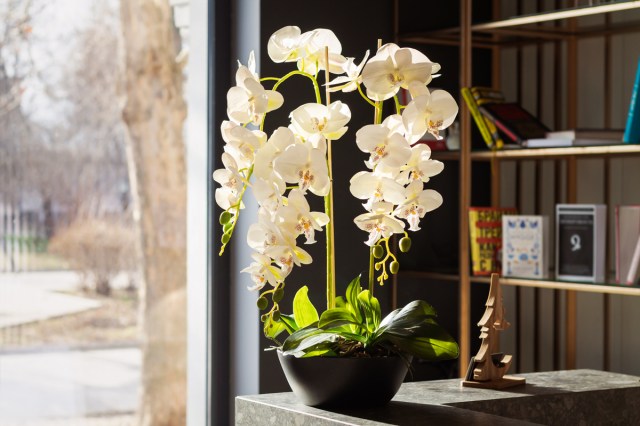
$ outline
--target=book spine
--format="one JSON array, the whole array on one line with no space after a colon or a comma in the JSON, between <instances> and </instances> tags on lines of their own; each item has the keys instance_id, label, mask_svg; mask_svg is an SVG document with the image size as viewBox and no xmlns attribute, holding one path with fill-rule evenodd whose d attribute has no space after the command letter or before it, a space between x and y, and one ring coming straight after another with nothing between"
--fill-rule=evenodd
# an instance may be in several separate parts
<instances>
[{"instance_id":1,"label":"book spine","mask_svg":"<svg viewBox=\"0 0 640 426\"><path fill-rule=\"evenodd\" d=\"M465 102L466 103L473 118L481 134L483 139L489 148L493 149L493 139L484 119L478 108L478 107L469 89L465 87L461 89L461 93Z\"/></svg>"},{"instance_id":2,"label":"book spine","mask_svg":"<svg viewBox=\"0 0 640 426\"><path fill-rule=\"evenodd\" d=\"M615 262L616 268L615 266L616 276L615 274L616 283L621 283L620 270L621 266L620 257L620 207L616 205L615 214Z\"/></svg>"},{"instance_id":3,"label":"book spine","mask_svg":"<svg viewBox=\"0 0 640 426\"><path fill-rule=\"evenodd\" d=\"M640 143L640 100L638 100L638 93L640 90L640 59L639 59L634 86L632 91L630 104L625 131L623 138L623 142L636 144Z\"/></svg>"},{"instance_id":4,"label":"book spine","mask_svg":"<svg viewBox=\"0 0 640 426\"><path fill-rule=\"evenodd\" d=\"M630 285L634 285L638 272L638 267L640 263L640 237L638 240L634 252L627 277L626 278L626 283Z\"/></svg>"},{"instance_id":5,"label":"book spine","mask_svg":"<svg viewBox=\"0 0 640 426\"><path fill-rule=\"evenodd\" d=\"M503 149L504 143L492 118L482 113L481 106L487 103L504 102L504 98L502 97L501 93L488 88L476 87L472 87L470 91L480 111L483 116L488 130L491 135L493 142L493 146L497 149Z\"/></svg>"},{"instance_id":6,"label":"book spine","mask_svg":"<svg viewBox=\"0 0 640 426\"><path fill-rule=\"evenodd\" d=\"M496 126L499 129L514 142L521 144L523 141L513 132L501 122L498 120L483 107L479 107L479 109L483 115L489 117Z\"/></svg>"}]
</instances>

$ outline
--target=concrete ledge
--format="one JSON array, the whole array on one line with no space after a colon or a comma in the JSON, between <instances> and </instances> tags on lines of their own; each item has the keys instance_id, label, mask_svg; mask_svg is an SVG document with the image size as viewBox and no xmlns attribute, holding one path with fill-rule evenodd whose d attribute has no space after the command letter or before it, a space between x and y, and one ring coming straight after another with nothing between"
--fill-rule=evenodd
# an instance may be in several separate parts
<instances>
[{"instance_id":1,"label":"concrete ledge","mask_svg":"<svg viewBox=\"0 0 640 426\"><path fill-rule=\"evenodd\" d=\"M527 381L527 385L502 391L468 388L461 388L459 380L405 383L392 402L386 406L357 410L321 410L299 404L292 393L268 394L236 398L236 426L251 425L390 425L441 424L453 425L554 424L640 424L640 377L590 370L563 371L523 374Z\"/></svg>"}]
</instances>

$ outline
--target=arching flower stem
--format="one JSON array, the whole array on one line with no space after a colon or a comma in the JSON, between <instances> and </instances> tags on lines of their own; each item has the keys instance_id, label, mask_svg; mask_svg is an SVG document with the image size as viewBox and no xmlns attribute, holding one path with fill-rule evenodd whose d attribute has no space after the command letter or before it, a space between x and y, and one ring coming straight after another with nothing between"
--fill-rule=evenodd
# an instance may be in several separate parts
<instances>
[{"instance_id":1,"label":"arching flower stem","mask_svg":"<svg viewBox=\"0 0 640 426\"><path fill-rule=\"evenodd\" d=\"M233 218L231 219L233 222L231 227L226 233L232 236L240 214L240 208L244 194L249 186L249 181L253 172L254 167L255 166L251 165L247 172L242 190L239 195L238 200L236 203L229 207L228 211L233 211ZM219 257L223 254L227 244L223 243L219 252Z\"/></svg>"}]
</instances>

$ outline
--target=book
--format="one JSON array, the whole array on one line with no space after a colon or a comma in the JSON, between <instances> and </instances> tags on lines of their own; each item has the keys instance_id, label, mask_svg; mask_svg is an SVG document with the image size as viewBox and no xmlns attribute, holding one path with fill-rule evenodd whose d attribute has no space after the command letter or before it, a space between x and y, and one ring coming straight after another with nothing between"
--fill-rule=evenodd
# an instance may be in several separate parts
<instances>
[{"instance_id":1,"label":"book","mask_svg":"<svg viewBox=\"0 0 640 426\"><path fill-rule=\"evenodd\" d=\"M638 278L638 267L640 263L640 238L638 238L632 257L629 270L627 276L626 280L627 284L632 285L636 283Z\"/></svg>"},{"instance_id":2,"label":"book","mask_svg":"<svg viewBox=\"0 0 640 426\"><path fill-rule=\"evenodd\" d=\"M549 278L549 221L547 216L502 215L502 271L504 277L514 277L540 279Z\"/></svg>"},{"instance_id":3,"label":"book","mask_svg":"<svg viewBox=\"0 0 640 426\"><path fill-rule=\"evenodd\" d=\"M517 209L513 208L471 207L469 211L470 243L471 253L472 271L473 275L489 275L493 272L500 273L502 256L501 254L502 242L502 216L505 214L515 214Z\"/></svg>"},{"instance_id":4,"label":"book","mask_svg":"<svg viewBox=\"0 0 640 426\"><path fill-rule=\"evenodd\" d=\"M503 94L498 90L492 88L475 86L470 88L470 91L478 107L488 103L503 103L505 100ZM492 138L493 143L492 146L496 149L502 149L504 145L504 142L495 124L491 119L491 118L485 115L482 110L479 110L483 117L488 130Z\"/></svg>"},{"instance_id":5,"label":"book","mask_svg":"<svg viewBox=\"0 0 640 426\"><path fill-rule=\"evenodd\" d=\"M547 132L546 137L526 140L522 142L523 147L533 148L554 147L577 146L587 146L610 145L622 144L623 131L614 129L576 129L574 130L568 130Z\"/></svg>"},{"instance_id":6,"label":"book","mask_svg":"<svg viewBox=\"0 0 640 426\"><path fill-rule=\"evenodd\" d=\"M545 138L549 129L535 117L516 103L488 103L479 107L485 114L491 118L498 128L508 137L513 141L520 144L524 141L530 139L540 139Z\"/></svg>"},{"instance_id":7,"label":"book","mask_svg":"<svg viewBox=\"0 0 640 426\"><path fill-rule=\"evenodd\" d=\"M640 101L638 98L638 93L640 90L640 59L639 57L635 81L632 91L625 131L623 139L624 143L632 143L636 144L640 143Z\"/></svg>"},{"instance_id":8,"label":"book","mask_svg":"<svg viewBox=\"0 0 640 426\"><path fill-rule=\"evenodd\" d=\"M637 277L637 266L635 272L631 270L632 261L640 235L640 205L618 205L615 210L615 262L616 282L622 284L633 284Z\"/></svg>"},{"instance_id":9,"label":"book","mask_svg":"<svg viewBox=\"0 0 640 426\"><path fill-rule=\"evenodd\" d=\"M588 282L604 282L605 276L606 215L606 205L594 204L557 204L556 209L556 277L560 280Z\"/></svg>"},{"instance_id":10,"label":"book","mask_svg":"<svg viewBox=\"0 0 640 426\"><path fill-rule=\"evenodd\" d=\"M494 142L490 132L487 126L485 118L481 113L471 93L469 88L463 87L461 90L462 97L467 105L472 116L480 132L483 139L486 144L490 149L494 149Z\"/></svg>"}]
</instances>

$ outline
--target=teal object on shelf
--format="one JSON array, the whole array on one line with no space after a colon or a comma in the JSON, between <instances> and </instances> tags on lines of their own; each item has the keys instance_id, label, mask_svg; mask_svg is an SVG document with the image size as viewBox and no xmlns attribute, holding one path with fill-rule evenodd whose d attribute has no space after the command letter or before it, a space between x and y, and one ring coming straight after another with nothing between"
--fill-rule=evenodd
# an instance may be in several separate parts
<instances>
[{"instance_id":1,"label":"teal object on shelf","mask_svg":"<svg viewBox=\"0 0 640 426\"><path fill-rule=\"evenodd\" d=\"M625 132L623 138L623 142L625 143L640 144L640 101L638 93L640 90L640 58L639 58L635 81L631 96L630 104Z\"/></svg>"}]
</instances>

